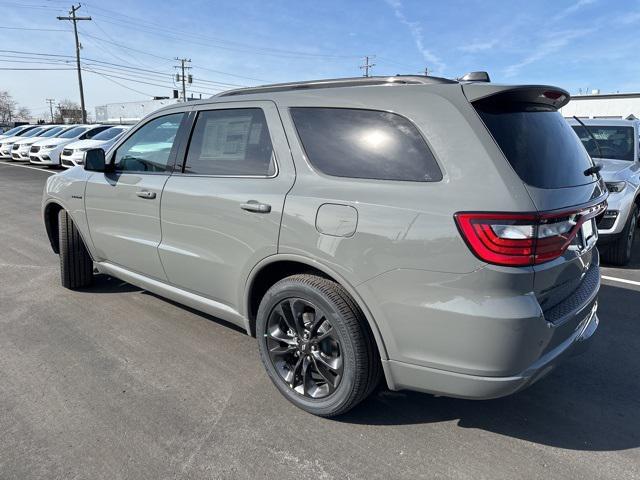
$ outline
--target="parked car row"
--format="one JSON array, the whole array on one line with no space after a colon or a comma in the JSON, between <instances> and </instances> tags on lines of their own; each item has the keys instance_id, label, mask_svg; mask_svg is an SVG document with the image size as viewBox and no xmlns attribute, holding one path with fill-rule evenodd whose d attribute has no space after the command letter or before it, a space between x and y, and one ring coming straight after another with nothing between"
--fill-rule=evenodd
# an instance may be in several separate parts
<instances>
[{"instance_id":1,"label":"parked car row","mask_svg":"<svg viewBox=\"0 0 640 480\"><path fill-rule=\"evenodd\" d=\"M91 148L102 148L106 150L125 132L130 128L129 126L95 125L29 125L13 129L0 136L0 158L18 161L27 161L33 164L52 166L61 166L68 168L82 164L84 152Z\"/></svg>"}]
</instances>

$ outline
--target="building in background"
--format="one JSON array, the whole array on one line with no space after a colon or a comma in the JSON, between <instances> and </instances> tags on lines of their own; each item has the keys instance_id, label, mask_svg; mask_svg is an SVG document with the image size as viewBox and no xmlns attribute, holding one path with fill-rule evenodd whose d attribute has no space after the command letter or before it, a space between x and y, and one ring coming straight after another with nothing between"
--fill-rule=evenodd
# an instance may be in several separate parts
<instances>
[{"instance_id":1,"label":"building in background","mask_svg":"<svg viewBox=\"0 0 640 480\"><path fill-rule=\"evenodd\" d=\"M149 114L165 106L177 103L178 100L174 98L154 98L156 99L133 102L117 103L113 103L95 107L96 119L96 123L121 124L133 124Z\"/></svg>"},{"instance_id":2,"label":"building in background","mask_svg":"<svg viewBox=\"0 0 640 480\"><path fill-rule=\"evenodd\" d=\"M640 119L640 93L614 93L602 94L596 91L594 93L586 95L580 95L572 96L570 102L560 110L564 117L569 118L575 116L582 118L600 118L623 119Z\"/></svg>"}]
</instances>

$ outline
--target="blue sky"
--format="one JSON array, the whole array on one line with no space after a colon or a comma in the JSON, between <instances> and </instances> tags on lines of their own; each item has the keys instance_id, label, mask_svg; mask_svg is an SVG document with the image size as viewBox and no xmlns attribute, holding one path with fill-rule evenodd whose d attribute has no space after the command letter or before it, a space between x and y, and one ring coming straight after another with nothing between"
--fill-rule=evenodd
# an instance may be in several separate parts
<instances>
[{"instance_id":1,"label":"blue sky","mask_svg":"<svg viewBox=\"0 0 640 480\"><path fill-rule=\"evenodd\" d=\"M504 83L547 83L564 87L572 93L597 87L603 91L640 91L640 0L542 0L538 1L456 0L287 1L283 0L248 1L186 0L176 1L126 0L87 0L78 14L93 16L94 21L80 23L83 56L89 59L88 67L103 73L84 73L87 106L92 112L92 107L109 102L140 100L150 95L169 95L172 87L173 57L191 57L194 78L200 82L191 90L208 94L229 87L225 84L249 85L293 80L360 75L359 65L364 55L374 56L372 74L419 73L427 67L432 74L454 77L473 70L488 70L493 81ZM67 57L54 57L48 55L73 55L73 37L68 24L54 17L67 14L70 2L58 0L0 0L3 21L0 27L0 68L70 68ZM45 98L78 99L76 74L73 70L21 71L0 70L0 89L7 89L21 103L39 115L47 110ZM39 57L48 64L37 63L34 53L48 54ZM9 53L5 50L28 52L32 55Z\"/></svg>"}]
</instances>

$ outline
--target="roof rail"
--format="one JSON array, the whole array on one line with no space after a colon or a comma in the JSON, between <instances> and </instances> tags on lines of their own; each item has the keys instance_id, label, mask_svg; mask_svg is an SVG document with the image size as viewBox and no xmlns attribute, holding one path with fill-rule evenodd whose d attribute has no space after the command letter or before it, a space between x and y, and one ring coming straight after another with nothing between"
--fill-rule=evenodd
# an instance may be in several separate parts
<instances>
[{"instance_id":1,"label":"roof rail","mask_svg":"<svg viewBox=\"0 0 640 480\"><path fill-rule=\"evenodd\" d=\"M213 97L221 97L262 93L268 93L312 89L331 88L361 86L392 85L423 84L446 84L457 83L456 81L444 78L420 75L397 75L395 76L381 76L328 79L296 82L272 84L231 90L219 93Z\"/></svg>"}]
</instances>

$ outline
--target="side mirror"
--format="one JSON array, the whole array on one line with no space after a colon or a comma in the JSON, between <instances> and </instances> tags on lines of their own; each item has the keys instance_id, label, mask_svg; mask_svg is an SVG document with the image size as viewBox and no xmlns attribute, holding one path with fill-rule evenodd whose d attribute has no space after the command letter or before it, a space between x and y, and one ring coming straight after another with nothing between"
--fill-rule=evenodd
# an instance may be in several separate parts
<instances>
[{"instance_id":1,"label":"side mirror","mask_svg":"<svg viewBox=\"0 0 640 480\"><path fill-rule=\"evenodd\" d=\"M110 165L107 165L106 163L104 150L100 148L96 148L88 150L84 154L84 168L86 171L90 171L106 173L110 170Z\"/></svg>"}]
</instances>

